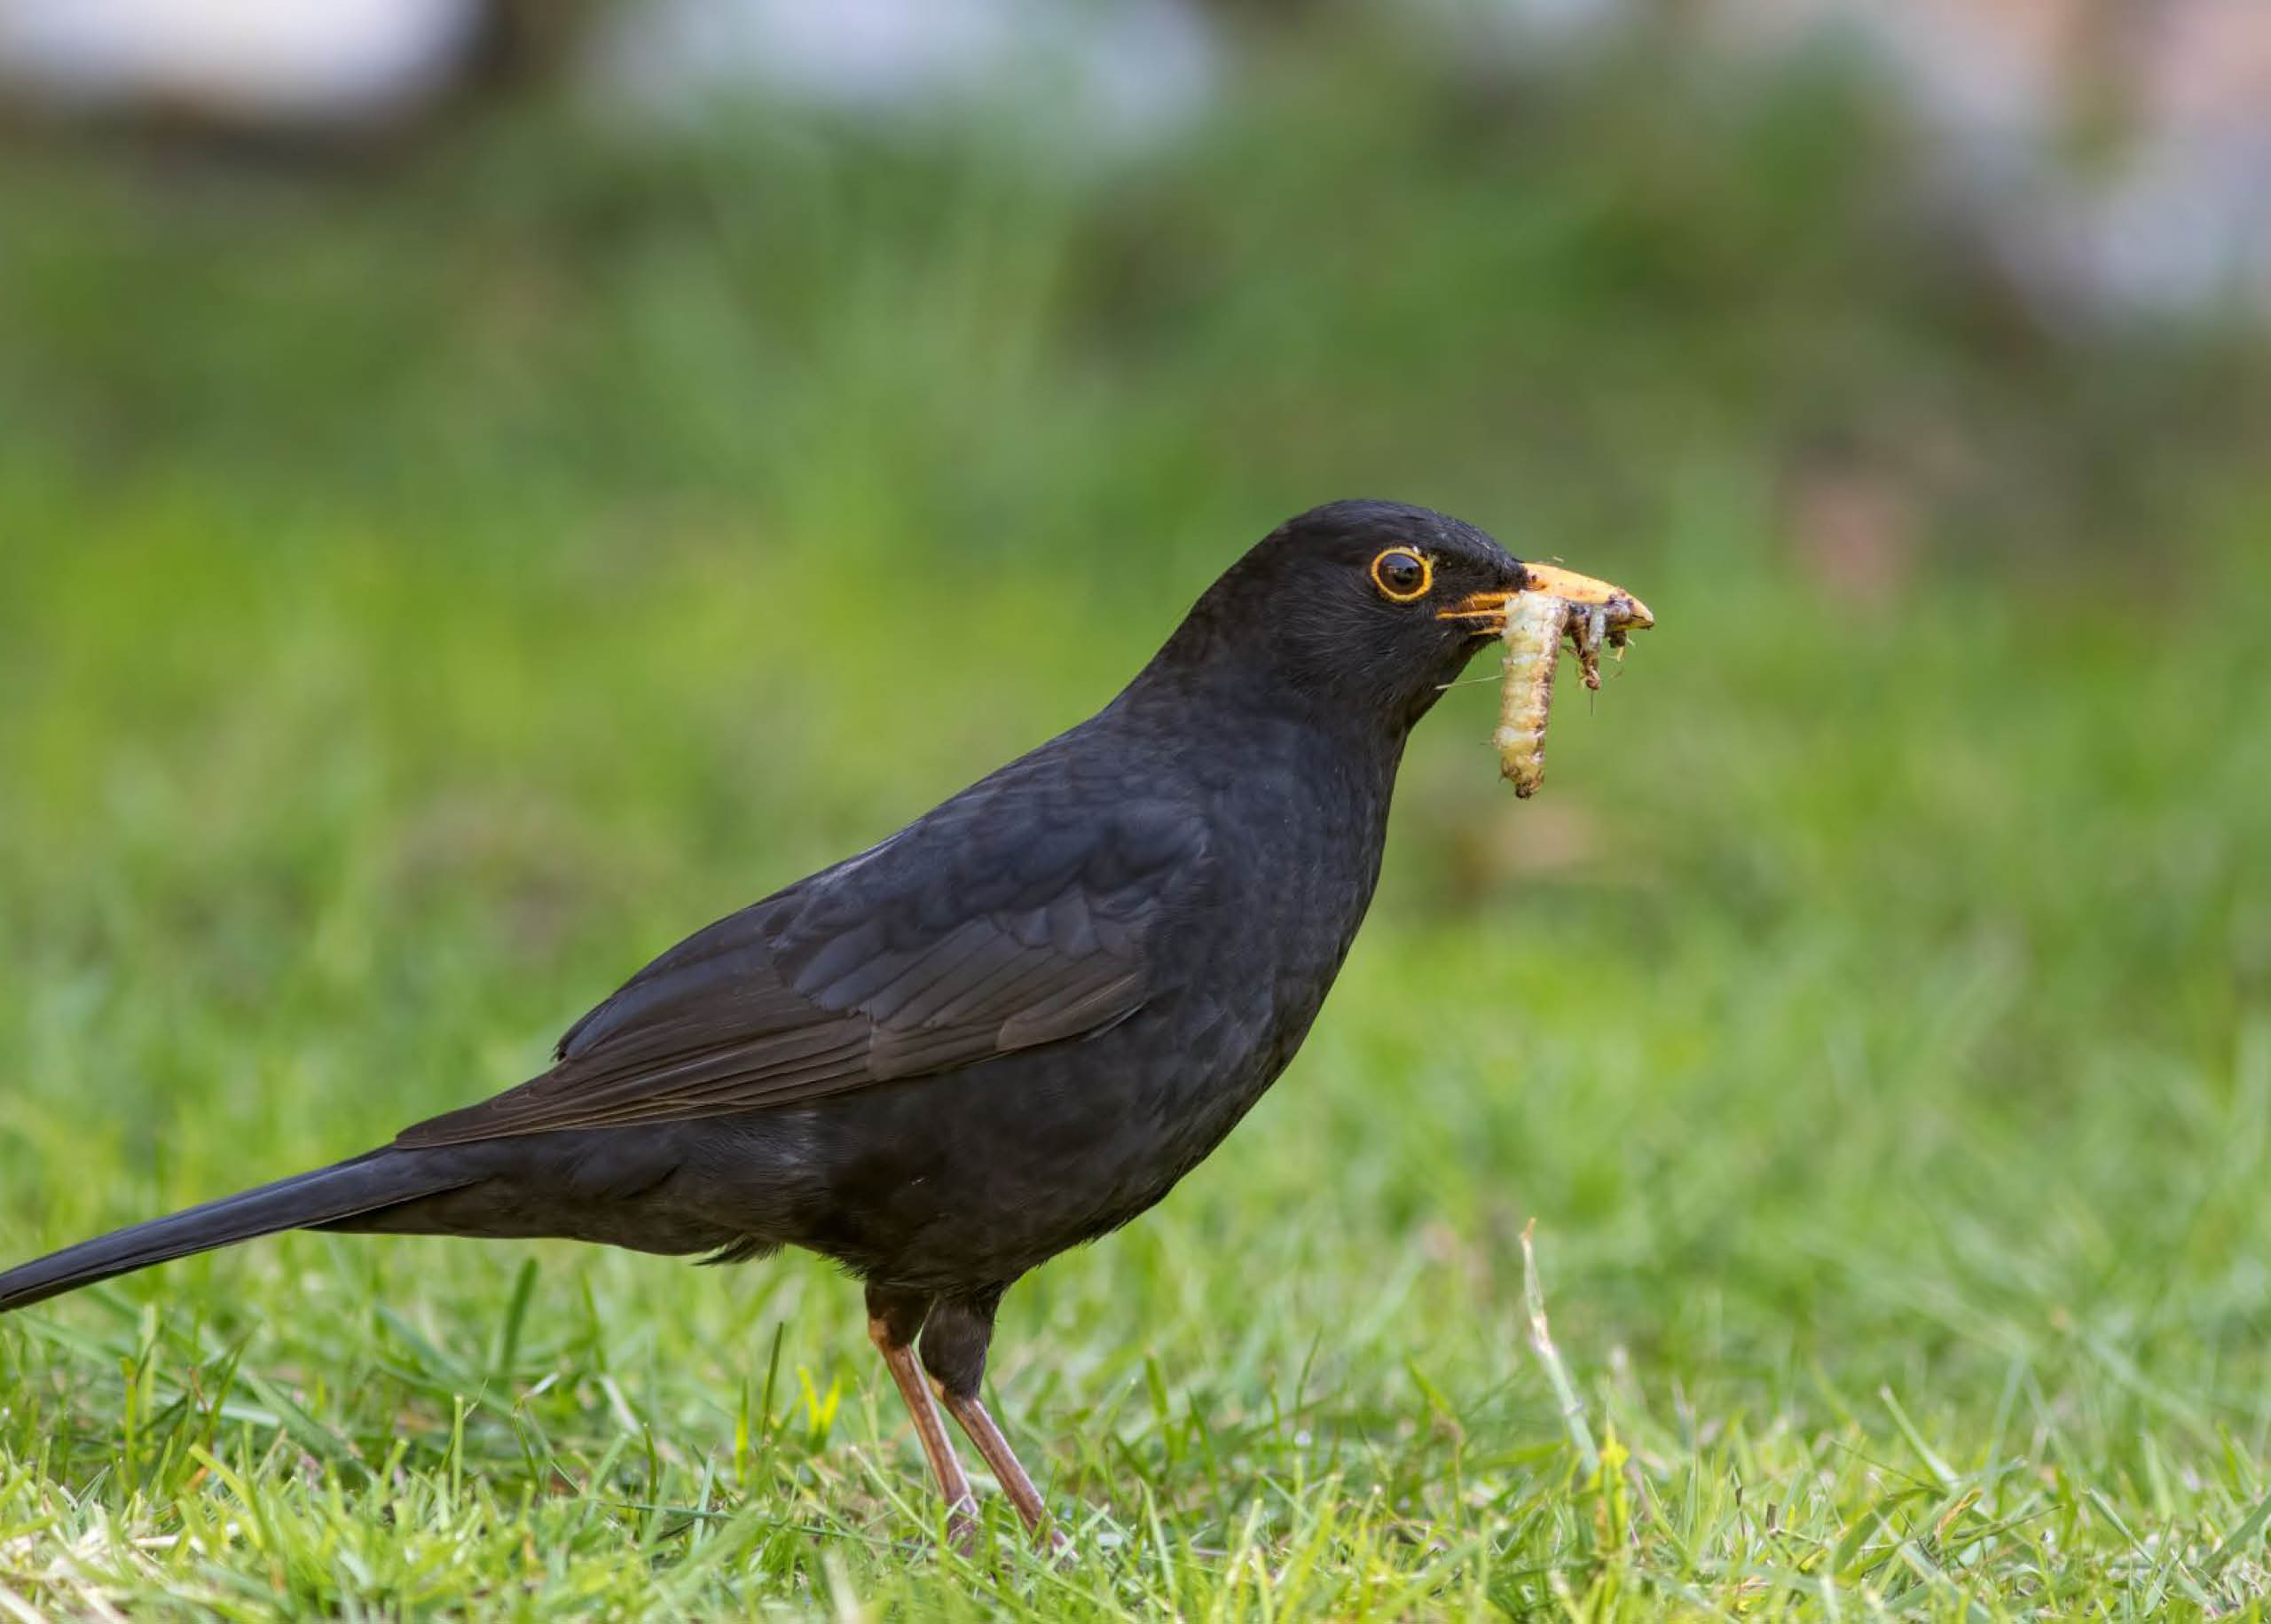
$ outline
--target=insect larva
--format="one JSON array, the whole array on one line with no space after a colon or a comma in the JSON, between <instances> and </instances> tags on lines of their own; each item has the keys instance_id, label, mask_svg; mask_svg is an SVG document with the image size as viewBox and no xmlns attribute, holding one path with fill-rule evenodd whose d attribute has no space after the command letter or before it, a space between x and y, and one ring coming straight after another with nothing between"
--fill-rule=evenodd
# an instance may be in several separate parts
<instances>
[{"instance_id":1,"label":"insect larva","mask_svg":"<svg viewBox=\"0 0 2271 1624\"><path fill-rule=\"evenodd\" d=\"M1560 641L1566 632L1576 652L1582 679L1590 690L1600 688L1599 654L1605 646L1621 661L1630 630L1651 627L1654 621L1646 606L1619 587L1552 566L1526 565L1529 588L1514 594L1505 606L1505 656L1500 724L1495 738L1503 773L1521 798L1534 794L1542 782L1544 740L1549 718Z\"/></svg>"},{"instance_id":2,"label":"insect larva","mask_svg":"<svg viewBox=\"0 0 2271 1624\"><path fill-rule=\"evenodd\" d=\"M1541 786L1544 768L1543 752L1560 638L1571 619L1571 606L1565 600L1540 592L1525 592L1516 594L1507 606L1500 723L1495 736L1503 776L1513 784L1517 796L1527 798Z\"/></svg>"}]
</instances>

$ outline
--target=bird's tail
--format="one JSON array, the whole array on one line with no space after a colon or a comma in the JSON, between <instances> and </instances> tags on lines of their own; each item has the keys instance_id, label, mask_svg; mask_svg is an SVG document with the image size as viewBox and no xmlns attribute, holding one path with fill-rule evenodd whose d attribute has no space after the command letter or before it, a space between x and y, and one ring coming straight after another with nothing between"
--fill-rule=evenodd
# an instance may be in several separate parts
<instances>
[{"instance_id":1,"label":"bird's tail","mask_svg":"<svg viewBox=\"0 0 2271 1624\"><path fill-rule=\"evenodd\" d=\"M351 1218L474 1182L460 1170L437 1165L442 1159L420 1151L384 1149L114 1231L0 1273L0 1312L19 1308L74 1289L166 1261L278 1232Z\"/></svg>"}]
</instances>

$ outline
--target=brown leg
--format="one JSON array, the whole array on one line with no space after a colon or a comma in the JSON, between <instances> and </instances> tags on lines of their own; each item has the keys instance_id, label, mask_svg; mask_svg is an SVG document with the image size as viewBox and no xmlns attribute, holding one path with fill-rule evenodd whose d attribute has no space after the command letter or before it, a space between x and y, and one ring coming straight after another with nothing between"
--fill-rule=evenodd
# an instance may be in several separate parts
<instances>
[{"instance_id":1,"label":"brown leg","mask_svg":"<svg viewBox=\"0 0 2271 1624\"><path fill-rule=\"evenodd\" d=\"M1069 1542L1050 1530L1050 1518L1045 1502L985 1406L976 1395L963 1397L941 1389L945 1406L978 1448L999 1483L1031 1533L1038 1537L1047 1535L1052 1544L1061 1548Z\"/></svg>"},{"instance_id":2,"label":"brown leg","mask_svg":"<svg viewBox=\"0 0 2271 1624\"><path fill-rule=\"evenodd\" d=\"M929 1387L916 1362L914 1343L930 1304L924 1298L881 1293L871 1288L868 1294L869 1336L882 1354L908 1409L924 1453L947 1504L949 1535L959 1547L967 1548L974 1539L976 1502L970 1484L953 1448Z\"/></svg>"},{"instance_id":3,"label":"brown leg","mask_svg":"<svg viewBox=\"0 0 2271 1624\"><path fill-rule=\"evenodd\" d=\"M923 1363L937 1384L944 1405L983 1455L988 1467L1031 1533L1062 1549L1068 1543L1062 1535L1049 1533L1049 1517L1045 1502L980 1399L979 1393L1000 1290L969 1299L950 1299L939 1303L931 1315L921 1345Z\"/></svg>"}]
</instances>

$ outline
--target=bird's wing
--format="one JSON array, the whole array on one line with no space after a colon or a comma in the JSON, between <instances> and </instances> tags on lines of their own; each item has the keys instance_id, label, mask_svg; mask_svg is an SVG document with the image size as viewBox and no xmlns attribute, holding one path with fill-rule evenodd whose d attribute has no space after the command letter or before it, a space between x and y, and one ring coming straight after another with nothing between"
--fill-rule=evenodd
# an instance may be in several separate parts
<instances>
[{"instance_id":1,"label":"bird's wing","mask_svg":"<svg viewBox=\"0 0 2271 1624\"><path fill-rule=\"evenodd\" d=\"M552 1071L488 1101L408 1128L397 1142L416 1147L548 1131L718 1116L797 1103L880 1082L945 1071L1005 1053L1093 1034L1133 1015L1159 983L1156 951L1162 926L1187 907L1208 867L1206 824L1191 809L1159 800L1078 804L1085 796L982 796L949 804L888 843L707 928L654 961L565 1034Z\"/></svg>"}]
</instances>

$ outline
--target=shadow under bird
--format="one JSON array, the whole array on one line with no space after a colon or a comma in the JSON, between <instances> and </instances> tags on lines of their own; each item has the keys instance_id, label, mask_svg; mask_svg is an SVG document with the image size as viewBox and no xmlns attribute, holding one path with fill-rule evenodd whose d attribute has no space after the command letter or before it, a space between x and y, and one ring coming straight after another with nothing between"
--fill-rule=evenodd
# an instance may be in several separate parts
<instances>
[{"instance_id":1,"label":"shadow under bird","mask_svg":"<svg viewBox=\"0 0 2271 1624\"><path fill-rule=\"evenodd\" d=\"M1262 539L1205 593L1157 655L1100 713L960 793L881 843L718 922L658 957L563 1036L550 1070L505 1094L415 1126L370 1153L91 1240L0 1274L0 1311L163 1261L290 1228L508 1238L562 1237L728 1261L798 1245L837 1260L864 1281L870 1332L904 1398L962 1539L976 1502L931 1396L934 1389L1031 1529L1046 1528L1046 1507L979 1396L998 1303L1021 1275L1145 1212L1221 1142L1294 1056L1341 967L1375 890L1394 784L1409 734L1474 654L1499 635L1526 568L1475 527L1405 504L1351 500L1313 509Z\"/></svg>"}]
</instances>

